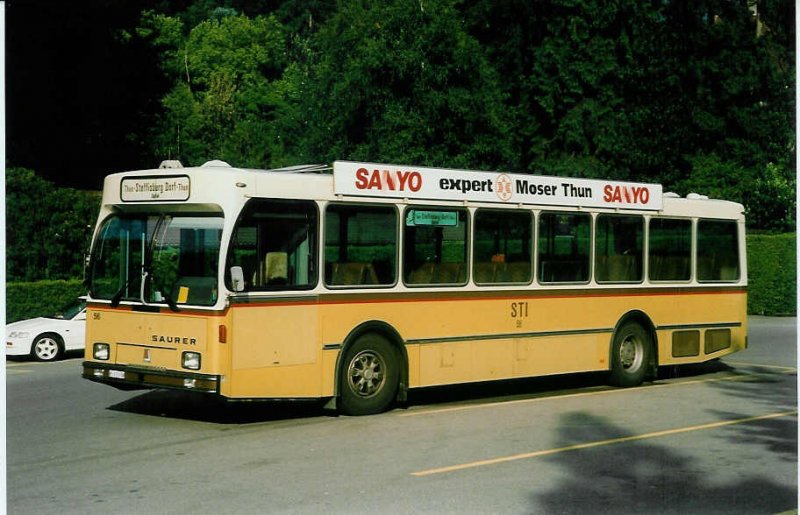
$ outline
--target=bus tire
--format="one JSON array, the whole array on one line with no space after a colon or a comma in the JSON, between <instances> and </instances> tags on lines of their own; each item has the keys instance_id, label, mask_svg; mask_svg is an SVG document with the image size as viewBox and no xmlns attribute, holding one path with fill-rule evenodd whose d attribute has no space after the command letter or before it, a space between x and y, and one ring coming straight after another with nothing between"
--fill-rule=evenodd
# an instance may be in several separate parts
<instances>
[{"instance_id":1,"label":"bus tire","mask_svg":"<svg viewBox=\"0 0 800 515\"><path fill-rule=\"evenodd\" d=\"M637 386L643 382L651 359L652 351L652 340L648 331L636 322L627 322L617 330L612 341L611 350L611 370L609 381L614 386L626 387Z\"/></svg>"},{"instance_id":2,"label":"bus tire","mask_svg":"<svg viewBox=\"0 0 800 515\"><path fill-rule=\"evenodd\" d=\"M396 349L382 336L372 332L359 337L347 351L342 364L340 379L340 399L342 412L348 415L368 415L382 412L389 408L396 397L399 383L399 362Z\"/></svg>"}]
</instances>

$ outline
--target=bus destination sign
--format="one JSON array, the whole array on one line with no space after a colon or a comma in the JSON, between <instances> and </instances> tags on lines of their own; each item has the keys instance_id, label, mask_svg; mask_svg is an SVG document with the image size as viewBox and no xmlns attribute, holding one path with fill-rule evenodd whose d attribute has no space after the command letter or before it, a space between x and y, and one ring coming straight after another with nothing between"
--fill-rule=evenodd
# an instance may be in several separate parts
<instances>
[{"instance_id":1,"label":"bus destination sign","mask_svg":"<svg viewBox=\"0 0 800 515\"><path fill-rule=\"evenodd\" d=\"M154 176L124 177L121 182L120 189L120 197L122 202L144 202L187 201L190 196L190 178L184 174L177 176Z\"/></svg>"},{"instance_id":2,"label":"bus destination sign","mask_svg":"<svg viewBox=\"0 0 800 515\"><path fill-rule=\"evenodd\" d=\"M334 166L334 189L336 194L347 195L416 199L447 200L582 207L591 207L644 210L662 210L662 185L601 180L486 172L468 171L340 161L335 161Z\"/></svg>"}]
</instances>

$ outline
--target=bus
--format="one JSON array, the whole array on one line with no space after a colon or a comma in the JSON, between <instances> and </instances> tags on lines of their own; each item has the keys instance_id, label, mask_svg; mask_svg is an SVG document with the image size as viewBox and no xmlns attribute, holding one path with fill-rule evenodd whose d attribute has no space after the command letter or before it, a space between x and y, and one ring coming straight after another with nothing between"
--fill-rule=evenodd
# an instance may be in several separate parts
<instances>
[{"instance_id":1,"label":"bus","mask_svg":"<svg viewBox=\"0 0 800 515\"><path fill-rule=\"evenodd\" d=\"M231 400L319 399L347 415L378 414L407 399L408 389L585 372L606 372L611 385L632 387L655 375L658 367L710 361L746 348L746 267L744 210L741 204L691 194L685 199L654 184L341 161L269 170L240 169L216 160L194 168L170 161L165 168L112 174L106 178L89 261L86 348L82 377L122 389L164 388L207 393Z\"/></svg>"}]
</instances>

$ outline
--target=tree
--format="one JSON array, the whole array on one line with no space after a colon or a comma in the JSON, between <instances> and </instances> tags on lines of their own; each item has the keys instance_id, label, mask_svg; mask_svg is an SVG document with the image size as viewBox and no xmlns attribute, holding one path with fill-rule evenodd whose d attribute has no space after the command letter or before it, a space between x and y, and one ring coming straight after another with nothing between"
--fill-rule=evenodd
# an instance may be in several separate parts
<instances>
[{"instance_id":1,"label":"tree","mask_svg":"<svg viewBox=\"0 0 800 515\"><path fill-rule=\"evenodd\" d=\"M492 168L507 166L510 161L509 122L498 77L478 42L467 33L453 2L445 0L432 0L421 2L394 1L383 4L352 2L344 3L312 39L304 59L288 70L286 78L287 99L295 109L291 123L284 130L293 143L290 153L301 160L329 162L335 159L362 159L457 167Z\"/></svg>"},{"instance_id":2,"label":"tree","mask_svg":"<svg viewBox=\"0 0 800 515\"><path fill-rule=\"evenodd\" d=\"M164 113L153 139L157 154L191 164L198 164L211 159L229 160L240 166L264 167L270 163L280 147L273 125L274 113L282 101L274 83L281 77L284 64L284 38L281 27L274 17L250 17L234 15L203 21L191 29L187 36L183 36L183 24L179 19L150 12L144 17L141 32L148 34L153 44L162 48L164 72L175 82L173 88L163 99Z\"/></svg>"},{"instance_id":3,"label":"tree","mask_svg":"<svg viewBox=\"0 0 800 515\"><path fill-rule=\"evenodd\" d=\"M21 168L7 168L6 173L6 225L7 229L6 256L8 281L32 281L44 279L69 279L82 277L85 254L88 250L93 227L96 220L100 204L100 192L90 192L58 187L36 175L33 171Z\"/></svg>"}]
</instances>

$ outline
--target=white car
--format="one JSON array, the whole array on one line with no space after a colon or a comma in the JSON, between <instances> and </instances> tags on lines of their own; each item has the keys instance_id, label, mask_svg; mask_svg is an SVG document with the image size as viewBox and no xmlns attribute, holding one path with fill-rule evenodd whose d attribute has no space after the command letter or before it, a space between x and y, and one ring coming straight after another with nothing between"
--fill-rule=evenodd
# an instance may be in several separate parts
<instances>
[{"instance_id":1,"label":"white car","mask_svg":"<svg viewBox=\"0 0 800 515\"><path fill-rule=\"evenodd\" d=\"M65 351L85 348L85 336L86 304L84 299L80 299L76 303L63 310L62 314L19 321L6 325L6 356L13 356L29 355L34 359L40 361L54 361L62 357Z\"/></svg>"}]
</instances>

